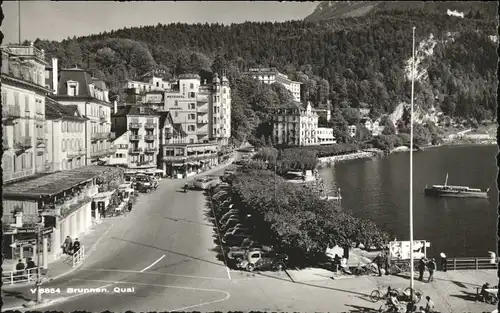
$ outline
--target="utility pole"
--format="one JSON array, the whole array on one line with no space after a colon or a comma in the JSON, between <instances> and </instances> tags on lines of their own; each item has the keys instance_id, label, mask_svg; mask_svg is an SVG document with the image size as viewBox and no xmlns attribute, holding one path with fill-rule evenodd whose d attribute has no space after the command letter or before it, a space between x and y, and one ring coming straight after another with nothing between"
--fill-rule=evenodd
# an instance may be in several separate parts
<instances>
[{"instance_id":1,"label":"utility pole","mask_svg":"<svg viewBox=\"0 0 500 313\"><path fill-rule=\"evenodd\" d=\"M22 44L21 39L21 2L20 0L16 1L18 2L18 33L19 39L18 37L19 45L21 45Z\"/></svg>"},{"instance_id":2,"label":"utility pole","mask_svg":"<svg viewBox=\"0 0 500 313\"><path fill-rule=\"evenodd\" d=\"M414 82L416 73L415 64L415 31L416 27L413 27L412 65L412 73L411 96L411 105L410 128L410 207L409 211L410 219L410 279L410 298L413 302L414 288L414 265L413 242L413 183L413 132L413 123L414 101Z\"/></svg>"}]
</instances>

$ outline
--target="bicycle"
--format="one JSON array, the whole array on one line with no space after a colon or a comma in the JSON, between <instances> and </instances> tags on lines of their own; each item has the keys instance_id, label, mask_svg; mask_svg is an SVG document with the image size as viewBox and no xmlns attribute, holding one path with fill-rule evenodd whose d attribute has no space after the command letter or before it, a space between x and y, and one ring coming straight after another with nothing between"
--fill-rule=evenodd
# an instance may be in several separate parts
<instances>
[{"instance_id":1,"label":"bicycle","mask_svg":"<svg viewBox=\"0 0 500 313\"><path fill-rule=\"evenodd\" d=\"M386 300L390 297L388 297L389 292L389 288L388 286L387 291L383 291L381 287L382 286L377 286L377 289L373 290L370 294L370 300L375 303L382 299L382 300ZM402 295L401 294L399 290L391 288L391 291L396 293L398 298Z\"/></svg>"},{"instance_id":2,"label":"bicycle","mask_svg":"<svg viewBox=\"0 0 500 313\"><path fill-rule=\"evenodd\" d=\"M370 294L370 300L375 303L382 299L387 301L388 297L388 289L385 293L380 286L377 286L377 289L373 290ZM401 300L401 301L405 301L407 302L411 300L411 295L410 291L411 289L412 288L408 287L402 291L398 289L392 289L391 287L391 291L396 293L397 294L397 298ZM413 289L414 302L415 304L420 302L423 296L423 294L421 291Z\"/></svg>"},{"instance_id":3,"label":"bicycle","mask_svg":"<svg viewBox=\"0 0 500 313\"><path fill-rule=\"evenodd\" d=\"M401 273L406 273L410 272L411 267L410 266L410 261L408 260L404 260L406 261L400 261L392 262L391 267L391 272L394 273L398 274ZM418 264L415 260L414 265L414 273L418 273Z\"/></svg>"},{"instance_id":4,"label":"bicycle","mask_svg":"<svg viewBox=\"0 0 500 313\"><path fill-rule=\"evenodd\" d=\"M373 266L375 265L371 264L366 264L364 265L360 265L357 267L353 269L353 273L355 276L368 275L374 273L378 273L378 269Z\"/></svg>"}]
</instances>

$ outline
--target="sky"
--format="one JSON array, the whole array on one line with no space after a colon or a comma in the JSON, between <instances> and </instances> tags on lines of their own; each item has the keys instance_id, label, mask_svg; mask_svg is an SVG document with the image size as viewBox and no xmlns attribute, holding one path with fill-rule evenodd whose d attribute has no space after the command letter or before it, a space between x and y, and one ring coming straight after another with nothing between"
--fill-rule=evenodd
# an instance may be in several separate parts
<instances>
[{"instance_id":1,"label":"sky","mask_svg":"<svg viewBox=\"0 0 500 313\"><path fill-rule=\"evenodd\" d=\"M20 6L21 32L21 41L28 40L33 41L38 38L58 41L74 36L78 37L126 27L175 23L213 23L217 22L222 24L241 23L247 21L274 21L301 20L313 12L319 2L283 2L261 1L250 2L238 1L221 1L143 2L82 1L53 2L45 0L30 1L26 0L21 0ZM18 1L4 1L2 5L3 11L5 17L1 27L4 37L3 44L12 43L17 43L19 39Z\"/></svg>"}]
</instances>

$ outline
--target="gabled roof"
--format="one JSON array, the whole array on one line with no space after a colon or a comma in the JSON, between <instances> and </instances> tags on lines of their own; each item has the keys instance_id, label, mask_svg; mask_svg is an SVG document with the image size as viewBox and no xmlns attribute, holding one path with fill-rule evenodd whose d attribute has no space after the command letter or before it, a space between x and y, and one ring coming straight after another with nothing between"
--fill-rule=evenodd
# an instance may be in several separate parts
<instances>
[{"instance_id":1,"label":"gabled roof","mask_svg":"<svg viewBox=\"0 0 500 313\"><path fill-rule=\"evenodd\" d=\"M111 116L116 117L132 115L136 115L153 116L160 116L157 112L152 109L148 107L142 107L137 106L129 105L125 105L127 106L120 107L116 113ZM141 113L141 108L142 108L142 112Z\"/></svg>"},{"instance_id":2,"label":"gabled roof","mask_svg":"<svg viewBox=\"0 0 500 313\"><path fill-rule=\"evenodd\" d=\"M169 111L165 111L163 112L156 112L160 117L159 124L161 129L162 128L163 128L166 122L168 121L169 124L174 125L173 119Z\"/></svg>"},{"instance_id":3,"label":"gabled roof","mask_svg":"<svg viewBox=\"0 0 500 313\"><path fill-rule=\"evenodd\" d=\"M82 121L89 120L79 112L77 105L63 105L59 103L55 100L49 97L46 97L45 102L45 113L46 119L52 120L54 119L77 120Z\"/></svg>"},{"instance_id":4,"label":"gabled roof","mask_svg":"<svg viewBox=\"0 0 500 313\"><path fill-rule=\"evenodd\" d=\"M63 69L60 74L58 90L59 90L59 95L67 95L68 93L67 86L66 82L71 80L78 82L78 96L91 97L89 86L92 82L91 76L86 72L82 69L76 68L70 69Z\"/></svg>"},{"instance_id":5,"label":"gabled roof","mask_svg":"<svg viewBox=\"0 0 500 313\"><path fill-rule=\"evenodd\" d=\"M173 124L173 128L175 133L176 133L182 137L186 137L187 135L183 128L182 123L175 123L177 124Z\"/></svg>"}]
</instances>

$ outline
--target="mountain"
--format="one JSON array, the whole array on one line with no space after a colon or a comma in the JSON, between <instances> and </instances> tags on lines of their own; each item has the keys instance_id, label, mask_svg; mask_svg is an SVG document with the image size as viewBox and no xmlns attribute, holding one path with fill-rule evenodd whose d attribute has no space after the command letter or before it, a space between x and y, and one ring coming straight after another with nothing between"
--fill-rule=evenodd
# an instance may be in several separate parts
<instances>
[{"instance_id":1,"label":"mountain","mask_svg":"<svg viewBox=\"0 0 500 313\"><path fill-rule=\"evenodd\" d=\"M419 9L444 14L458 14L463 13L463 16L472 15L473 18L478 14L483 18L494 20L498 17L497 8L497 1L488 2L480 1L387 1L323 1L317 7L313 13L305 18L305 21L315 21L344 18L365 16L370 13L377 12L403 11Z\"/></svg>"},{"instance_id":2,"label":"mountain","mask_svg":"<svg viewBox=\"0 0 500 313\"><path fill-rule=\"evenodd\" d=\"M250 67L260 66L277 68L292 79L303 83L305 98L318 107L330 100L334 107L368 108L374 117L391 112L402 103L409 103L411 84L409 69L412 52L412 27L416 25L417 70L418 74L415 85L415 104L423 110L433 108L447 115L468 120L490 120L496 115L497 61L497 22L492 20L472 17L463 18L421 8L406 10L374 11L364 16L313 22L302 21L274 22L250 22L229 25L213 24L173 24L128 28L77 38L69 38L60 42L37 40L34 45L45 50L47 56L60 58L61 67L73 67L77 65L88 70L98 78L105 80L116 93L126 79L133 79L154 67L161 69L169 77L184 73L199 73L202 79L211 79L210 71L226 69L232 86L233 112L232 127L239 138L251 133L258 138L269 133L269 127L264 127L269 120L270 110L286 97L277 86L263 86L241 78L241 74Z\"/></svg>"}]
</instances>

